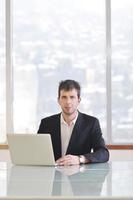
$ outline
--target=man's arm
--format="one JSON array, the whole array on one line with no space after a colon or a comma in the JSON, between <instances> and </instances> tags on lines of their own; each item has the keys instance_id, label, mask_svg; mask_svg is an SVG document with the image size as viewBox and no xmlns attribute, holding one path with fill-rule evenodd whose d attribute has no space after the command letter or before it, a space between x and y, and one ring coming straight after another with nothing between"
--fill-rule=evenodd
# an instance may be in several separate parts
<instances>
[{"instance_id":1,"label":"man's arm","mask_svg":"<svg viewBox=\"0 0 133 200\"><path fill-rule=\"evenodd\" d=\"M88 132L91 142L91 149L94 151L81 155L70 155L72 154L66 155L57 160L57 164L62 165L68 165L81 164L94 163L98 163L107 162L109 159L109 152L107 148L106 147L104 140L102 136L102 134L100 126L98 119L95 118L94 125L93 123L93 128L89 134Z\"/></svg>"},{"instance_id":2,"label":"man's arm","mask_svg":"<svg viewBox=\"0 0 133 200\"><path fill-rule=\"evenodd\" d=\"M105 142L102 136L101 128L100 127L99 120L97 119L96 118L93 130L91 133L91 142L92 150L94 150L90 153L84 154L85 158L89 160L91 163L95 163L106 162L109 160L109 152L105 144Z\"/></svg>"}]
</instances>

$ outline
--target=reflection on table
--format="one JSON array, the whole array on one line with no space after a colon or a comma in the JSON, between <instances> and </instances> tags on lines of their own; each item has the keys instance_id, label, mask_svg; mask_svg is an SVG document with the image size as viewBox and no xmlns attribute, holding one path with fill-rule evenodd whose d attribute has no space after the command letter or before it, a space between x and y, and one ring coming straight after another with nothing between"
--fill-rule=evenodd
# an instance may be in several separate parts
<instances>
[{"instance_id":1,"label":"reflection on table","mask_svg":"<svg viewBox=\"0 0 133 200\"><path fill-rule=\"evenodd\" d=\"M53 167L37 167L31 166L27 167L23 166L12 166L10 170L10 173L8 178L7 193L8 196L48 196L52 194L53 183L54 181L55 168Z\"/></svg>"},{"instance_id":2,"label":"reflection on table","mask_svg":"<svg viewBox=\"0 0 133 200\"><path fill-rule=\"evenodd\" d=\"M103 184L107 175L109 171L109 164L107 163L103 164L98 164L98 166L94 165L86 165L78 166L78 165L66 167L57 167L56 171L55 172L55 176L54 180L53 185L52 195L56 195L58 196L60 195L67 196L68 194L72 196L99 196L101 193ZM100 166L99 167L99 168L96 167Z\"/></svg>"},{"instance_id":3,"label":"reflection on table","mask_svg":"<svg viewBox=\"0 0 133 200\"><path fill-rule=\"evenodd\" d=\"M8 163L0 163L0 199L33 199L31 198L38 199L62 199L64 200L73 198L78 199L106 199L112 198L116 200L118 198L125 198L125 200L128 198L133 199L133 188L132 184L133 170L133 161L119 162L113 162L97 164L92 164L77 166L79 165L70 166L66 167L60 166L56 167L32 166L14 166Z\"/></svg>"},{"instance_id":4,"label":"reflection on table","mask_svg":"<svg viewBox=\"0 0 133 200\"><path fill-rule=\"evenodd\" d=\"M30 167L18 166L12 166L10 170L8 178L7 193L8 196L52 196L61 196L59 195L68 196L75 196L79 195L83 196L90 195L100 195L105 178L109 171L109 164L107 163L105 164L104 165L104 171L102 163L97 170L95 165L83 165L81 166L77 165L65 167L34 167L28 166Z\"/></svg>"}]
</instances>

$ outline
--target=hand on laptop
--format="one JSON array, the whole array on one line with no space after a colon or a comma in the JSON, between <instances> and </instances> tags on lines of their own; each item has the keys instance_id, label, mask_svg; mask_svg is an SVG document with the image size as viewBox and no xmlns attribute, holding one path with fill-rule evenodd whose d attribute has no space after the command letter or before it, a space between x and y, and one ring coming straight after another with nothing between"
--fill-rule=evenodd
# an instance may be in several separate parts
<instances>
[{"instance_id":1,"label":"hand on laptop","mask_svg":"<svg viewBox=\"0 0 133 200\"><path fill-rule=\"evenodd\" d=\"M57 160L56 163L58 165L63 165L67 166L72 165L79 165L80 164L79 160L79 156L70 155L66 155L62 157Z\"/></svg>"}]
</instances>

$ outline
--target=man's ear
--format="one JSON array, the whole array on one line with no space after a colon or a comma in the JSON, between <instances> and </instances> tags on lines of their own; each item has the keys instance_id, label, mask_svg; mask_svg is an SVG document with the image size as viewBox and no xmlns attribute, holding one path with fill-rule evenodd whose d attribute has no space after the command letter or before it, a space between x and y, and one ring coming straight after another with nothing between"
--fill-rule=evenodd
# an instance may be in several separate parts
<instances>
[{"instance_id":1,"label":"man's ear","mask_svg":"<svg viewBox=\"0 0 133 200\"><path fill-rule=\"evenodd\" d=\"M60 106L60 100L58 96L57 101Z\"/></svg>"},{"instance_id":2,"label":"man's ear","mask_svg":"<svg viewBox=\"0 0 133 200\"><path fill-rule=\"evenodd\" d=\"M79 96L78 102L80 103L81 102L81 98Z\"/></svg>"}]
</instances>

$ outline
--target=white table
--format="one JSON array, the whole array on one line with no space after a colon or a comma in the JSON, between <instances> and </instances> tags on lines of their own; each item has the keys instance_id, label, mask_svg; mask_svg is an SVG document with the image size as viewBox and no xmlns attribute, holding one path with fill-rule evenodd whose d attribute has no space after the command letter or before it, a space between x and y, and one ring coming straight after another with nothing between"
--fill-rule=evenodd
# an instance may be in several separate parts
<instances>
[{"instance_id":1,"label":"white table","mask_svg":"<svg viewBox=\"0 0 133 200\"><path fill-rule=\"evenodd\" d=\"M17 200L40 199L61 199L65 200L70 199L79 199L77 200L86 199L93 200L110 199L117 200L115 199L133 200L133 161L127 161L125 162L121 161L117 162L116 161L112 162L99 164L92 164L79 166L61 167L52 167L18 166L14 166L9 163L3 162L0 163L0 199L12 199Z\"/></svg>"}]
</instances>

